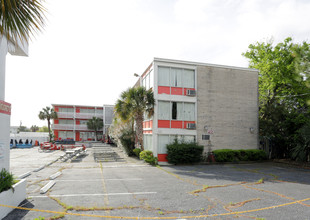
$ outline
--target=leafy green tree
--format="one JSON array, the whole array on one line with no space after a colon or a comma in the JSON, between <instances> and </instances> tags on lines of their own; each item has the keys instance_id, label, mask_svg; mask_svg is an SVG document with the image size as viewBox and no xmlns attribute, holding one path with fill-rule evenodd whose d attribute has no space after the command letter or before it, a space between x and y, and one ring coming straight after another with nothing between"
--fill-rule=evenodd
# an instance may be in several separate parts
<instances>
[{"instance_id":1,"label":"leafy green tree","mask_svg":"<svg viewBox=\"0 0 310 220\"><path fill-rule=\"evenodd\" d=\"M18 133L23 132L30 132L30 130L25 126L20 125L18 128Z\"/></svg>"},{"instance_id":2,"label":"leafy green tree","mask_svg":"<svg viewBox=\"0 0 310 220\"><path fill-rule=\"evenodd\" d=\"M46 126L42 126L44 127L40 127L38 131L39 132L48 132L48 127Z\"/></svg>"},{"instance_id":3,"label":"leafy green tree","mask_svg":"<svg viewBox=\"0 0 310 220\"><path fill-rule=\"evenodd\" d=\"M38 114L39 119L43 120L47 120L48 124L48 129L50 142L52 141L52 137L50 125L51 125L51 119L55 119L59 118L57 116L57 112L54 111L54 109L47 106L47 107L42 109L42 111L40 111L39 116Z\"/></svg>"},{"instance_id":4,"label":"leafy green tree","mask_svg":"<svg viewBox=\"0 0 310 220\"><path fill-rule=\"evenodd\" d=\"M298 131L299 133L298 138L298 142L296 146L294 147L292 151L292 155L293 159L295 159L299 161L309 161L310 157L310 120Z\"/></svg>"},{"instance_id":5,"label":"leafy green tree","mask_svg":"<svg viewBox=\"0 0 310 220\"><path fill-rule=\"evenodd\" d=\"M0 15L0 35L3 35L9 40L16 42L19 40L28 42L28 39L32 36L38 31L40 31L44 25L44 14L46 11L40 0L0 0L0 8L1 6Z\"/></svg>"},{"instance_id":6,"label":"leafy green tree","mask_svg":"<svg viewBox=\"0 0 310 220\"><path fill-rule=\"evenodd\" d=\"M260 136L266 137L272 140L275 146L275 150L274 155L278 157L286 157L290 156L291 149L297 144L296 141L300 135L299 131L307 121L309 117L310 83L310 46L306 41L300 44L292 42L292 38L286 38L284 41L274 46L272 42L266 42L253 44L249 45L249 50L242 55L249 59L249 67L254 68L259 70L259 104Z\"/></svg>"},{"instance_id":7,"label":"leafy green tree","mask_svg":"<svg viewBox=\"0 0 310 220\"><path fill-rule=\"evenodd\" d=\"M35 125L32 125L30 129L32 132L37 132L39 129L39 127Z\"/></svg>"},{"instance_id":8,"label":"leafy green tree","mask_svg":"<svg viewBox=\"0 0 310 220\"><path fill-rule=\"evenodd\" d=\"M144 150L143 143L143 129L144 113L147 113L147 116L150 117L154 114L154 98L152 90L146 90L145 87L134 87L127 90L122 93L120 99L117 100L115 107L116 114L122 119L131 123L132 123L134 119L136 125L135 129L138 141L138 145L140 145L142 150Z\"/></svg>"},{"instance_id":9,"label":"leafy green tree","mask_svg":"<svg viewBox=\"0 0 310 220\"><path fill-rule=\"evenodd\" d=\"M87 123L87 127L89 130L93 130L95 133L95 141L97 141L98 140L97 135L98 135L98 131L103 128L103 120L99 118L95 117L92 117L94 118L88 120Z\"/></svg>"}]
</instances>

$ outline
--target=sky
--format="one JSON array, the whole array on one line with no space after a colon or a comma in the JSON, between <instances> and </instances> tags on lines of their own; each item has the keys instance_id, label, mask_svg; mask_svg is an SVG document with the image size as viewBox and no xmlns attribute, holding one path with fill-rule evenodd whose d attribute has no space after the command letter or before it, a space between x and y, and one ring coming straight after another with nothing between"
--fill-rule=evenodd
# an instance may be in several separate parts
<instances>
[{"instance_id":1,"label":"sky","mask_svg":"<svg viewBox=\"0 0 310 220\"><path fill-rule=\"evenodd\" d=\"M48 122L39 120L38 115L43 108L52 104L68 104L101 106L105 104L115 104L121 92L134 85L137 80L133 73L142 74L155 57L243 67L248 67L248 60L241 55L247 51L249 44L272 40L276 43L283 41L286 37L292 37L295 42L310 41L310 1L306 0L90 0L86 1L78 0L45 0L44 4L47 9L45 29L29 42L29 57L7 56L5 100L12 104L11 126L23 125L29 127L33 125L46 126Z\"/></svg>"}]
</instances>

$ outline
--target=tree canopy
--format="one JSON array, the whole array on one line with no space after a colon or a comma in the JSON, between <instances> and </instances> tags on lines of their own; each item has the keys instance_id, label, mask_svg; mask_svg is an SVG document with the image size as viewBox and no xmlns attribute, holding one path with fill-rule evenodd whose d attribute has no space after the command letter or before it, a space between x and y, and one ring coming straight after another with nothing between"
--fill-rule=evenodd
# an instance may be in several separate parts
<instances>
[{"instance_id":1,"label":"tree canopy","mask_svg":"<svg viewBox=\"0 0 310 220\"><path fill-rule=\"evenodd\" d=\"M47 106L47 107L42 109L42 111L40 111L38 116L39 118L39 119L43 120L47 120L48 124L48 129L50 141L51 143L52 138L51 129L50 127L51 123L51 119L55 119L59 118L57 116L57 112L54 111L54 109Z\"/></svg>"},{"instance_id":2,"label":"tree canopy","mask_svg":"<svg viewBox=\"0 0 310 220\"><path fill-rule=\"evenodd\" d=\"M123 120L131 123L135 120L136 127L135 131L136 131L137 138L142 150L144 149L143 144L143 129L144 113L147 117L151 117L154 113L154 102L155 102L152 90L146 90L145 87L134 87L127 90L122 93L120 99L117 100L115 107L116 115Z\"/></svg>"},{"instance_id":3,"label":"tree canopy","mask_svg":"<svg viewBox=\"0 0 310 220\"><path fill-rule=\"evenodd\" d=\"M103 120L99 118L95 117L92 117L94 118L88 120L87 123L87 127L89 130L93 130L95 132L95 136L96 140L95 140L96 142L98 138L97 137L97 133L101 128L102 130L104 123L103 125Z\"/></svg>"},{"instance_id":4,"label":"tree canopy","mask_svg":"<svg viewBox=\"0 0 310 220\"><path fill-rule=\"evenodd\" d=\"M260 133L261 137L266 137L273 140L273 142L276 146L275 151L277 157L288 157L293 149L298 145L298 139L303 139L301 129L306 126L309 119L310 91L310 46L307 42L297 43L293 43L292 38L287 38L274 46L272 41L253 44L249 45L249 50L242 55L249 59L249 67L254 68L259 70L259 105Z\"/></svg>"},{"instance_id":5,"label":"tree canopy","mask_svg":"<svg viewBox=\"0 0 310 220\"><path fill-rule=\"evenodd\" d=\"M44 25L44 14L46 11L45 7L42 5L41 0L0 0L0 8L1 6L0 15L0 34L6 36L6 38L16 43L19 40L28 42L28 39L32 36L38 31L40 31Z\"/></svg>"}]
</instances>

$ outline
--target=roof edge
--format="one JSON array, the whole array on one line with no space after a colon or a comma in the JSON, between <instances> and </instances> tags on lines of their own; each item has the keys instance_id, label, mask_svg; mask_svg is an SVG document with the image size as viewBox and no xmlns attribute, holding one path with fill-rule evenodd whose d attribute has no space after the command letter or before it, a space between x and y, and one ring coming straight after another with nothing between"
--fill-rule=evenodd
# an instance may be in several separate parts
<instances>
[{"instance_id":1,"label":"roof edge","mask_svg":"<svg viewBox=\"0 0 310 220\"><path fill-rule=\"evenodd\" d=\"M242 67L230 66L216 64L212 64L199 62L190 61L178 60L162 58L154 57L154 61L162 62L173 63L189 65L205 66L214 67L225 68L229 69L244 70L255 72L259 72L259 70L251 68Z\"/></svg>"}]
</instances>

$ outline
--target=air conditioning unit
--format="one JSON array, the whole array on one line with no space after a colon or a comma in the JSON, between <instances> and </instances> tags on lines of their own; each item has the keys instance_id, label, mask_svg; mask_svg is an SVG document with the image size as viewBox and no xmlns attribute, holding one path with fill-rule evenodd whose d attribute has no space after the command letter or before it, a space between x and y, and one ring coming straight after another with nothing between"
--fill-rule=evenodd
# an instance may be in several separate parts
<instances>
[{"instance_id":1,"label":"air conditioning unit","mask_svg":"<svg viewBox=\"0 0 310 220\"><path fill-rule=\"evenodd\" d=\"M187 129L196 129L196 124L194 123L187 123L186 126Z\"/></svg>"},{"instance_id":2,"label":"air conditioning unit","mask_svg":"<svg viewBox=\"0 0 310 220\"><path fill-rule=\"evenodd\" d=\"M196 90L188 90L190 89L186 90L186 95L189 96L196 96Z\"/></svg>"}]
</instances>

